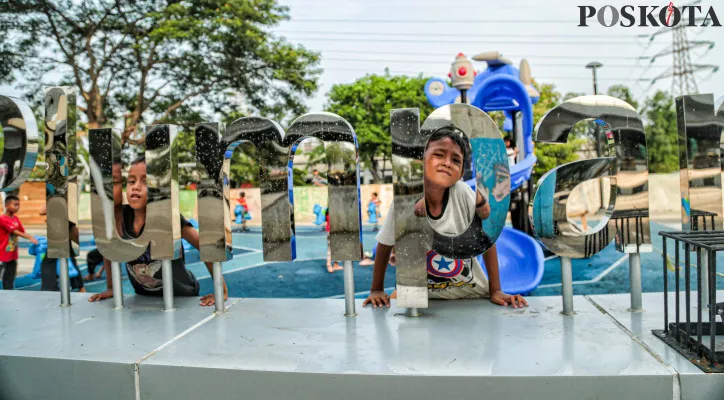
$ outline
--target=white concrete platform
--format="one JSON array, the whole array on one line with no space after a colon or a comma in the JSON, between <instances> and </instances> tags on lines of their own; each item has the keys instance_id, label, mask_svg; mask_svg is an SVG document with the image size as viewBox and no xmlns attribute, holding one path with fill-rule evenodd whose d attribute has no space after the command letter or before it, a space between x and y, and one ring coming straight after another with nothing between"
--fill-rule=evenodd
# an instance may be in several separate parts
<instances>
[{"instance_id":1,"label":"white concrete platform","mask_svg":"<svg viewBox=\"0 0 724 400\"><path fill-rule=\"evenodd\" d=\"M582 399L711 399L724 394L724 375L706 375L650 333L650 328L663 326L663 313L657 311L656 293L645 297L646 314L628 314L628 296L575 297L576 316L567 317L560 314L560 297L530 297L528 309L502 308L484 300L433 302L420 318L407 318L397 309L362 309L358 302L358 317L344 318L344 300L233 299L228 313L216 316L212 309L199 307L197 298L176 298L177 311L161 312L162 299L127 296L125 310L112 310L112 301L90 305L85 294L73 294L73 307L60 309L58 293L0 291L0 398L216 399L220 398L271 399L425 399L429 398Z\"/></svg>"}]
</instances>

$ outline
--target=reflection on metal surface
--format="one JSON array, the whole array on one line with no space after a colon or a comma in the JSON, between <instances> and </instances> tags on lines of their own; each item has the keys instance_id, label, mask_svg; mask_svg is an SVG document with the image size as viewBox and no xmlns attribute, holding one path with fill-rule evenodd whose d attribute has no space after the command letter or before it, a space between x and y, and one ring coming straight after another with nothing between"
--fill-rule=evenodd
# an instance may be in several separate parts
<instances>
[{"instance_id":1,"label":"reflection on metal surface","mask_svg":"<svg viewBox=\"0 0 724 400\"><path fill-rule=\"evenodd\" d=\"M23 101L17 98L0 95L0 119L1 131L4 142L2 157L0 161L0 191L6 192L18 188L31 173L35 165L38 149L38 129L35 117L29 106Z\"/></svg>"},{"instance_id":2,"label":"reflection on metal surface","mask_svg":"<svg viewBox=\"0 0 724 400\"><path fill-rule=\"evenodd\" d=\"M121 210L114 206L113 181L114 164L120 165L120 134L109 129L94 129L89 131L92 186L91 202L94 237L99 250L103 256L112 261L126 262L139 258L150 244L152 258L158 260L175 259L181 257L181 237L180 216L178 200L178 166L175 149L171 146L176 135L176 127L171 125L153 125L146 130L146 149L145 154L148 197L145 226L143 232L137 239L127 240L121 238L117 231L115 215L110 214L110 209L115 208L114 213Z\"/></svg>"},{"instance_id":3,"label":"reflection on metal surface","mask_svg":"<svg viewBox=\"0 0 724 400\"><path fill-rule=\"evenodd\" d=\"M548 249L559 255L574 258L589 257L604 248L612 238L609 232L616 232L617 250L629 253L652 251L648 213L648 176L646 143L642 120L637 112L627 103L609 96L584 96L569 100L551 110L542 118L537 127L535 141L540 142L566 143L571 129L580 120L591 118L606 132L608 154L617 156L572 162L550 170L539 180L534 200L531 205L532 225L536 234ZM585 181L610 176L610 191L609 204L600 204L605 212L599 224L591 232L583 233L569 219L566 208L574 205L568 204L569 196L575 188ZM617 211L637 210L645 214L641 218L641 224L629 225L617 227L611 218L615 206ZM627 230L634 229L634 234Z\"/></svg>"},{"instance_id":4,"label":"reflection on metal surface","mask_svg":"<svg viewBox=\"0 0 724 400\"><path fill-rule=\"evenodd\" d=\"M395 234L396 278L398 305L404 308L428 308L426 257L426 253L432 246L433 229L425 219L416 217L414 213L414 204L423 197L423 154L426 141L420 134L419 109L392 109L390 116L390 126L392 142L392 159L395 214L387 217L394 217Z\"/></svg>"},{"instance_id":5,"label":"reflection on metal surface","mask_svg":"<svg viewBox=\"0 0 724 400\"><path fill-rule=\"evenodd\" d=\"M510 200L509 190L510 186L509 166L503 140L499 130L490 117L480 109L466 104L452 104L440 108L430 114L420 129L418 109L400 109L391 111L391 129L393 145L393 162L395 205L395 241L397 265L398 304L402 307L427 308L427 284L426 255L428 250L434 248L439 254L458 259L471 258L487 250L496 240L503 228ZM469 139L476 173L476 188L482 193L487 193L487 200L491 207L490 217L482 222L476 215L466 231L455 237L450 237L434 231L426 219L414 217L414 206L424 195L423 156L429 137L443 129L457 131Z\"/></svg>"},{"instance_id":6,"label":"reflection on metal surface","mask_svg":"<svg viewBox=\"0 0 724 400\"><path fill-rule=\"evenodd\" d=\"M77 224L77 215L78 195L76 173L76 94L74 88L66 87L53 87L45 89L45 154L47 167L46 184L47 228L48 242L47 257L54 258L67 258L72 256L70 242L69 222ZM77 249L77 243L73 243L73 250Z\"/></svg>"},{"instance_id":7,"label":"reflection on metal surface","mask_svg":"<svg viewBox=\"0 0 724 400\"><path fill-rule=\"evenodd\" d=\"M696 230L692 221L692 209L715 214L714 219L715 226L707 226L710 230L721 229L723 220L720 152L721 134L721 127L718 123L714 108L714 96L710 94L688 95L676 98L677 122L679 137L679 149L682 227L684 231Z\"/></svg>"},{"instance_id":8,"label":"reflection on metal surface","mask_svg":"<svg viewBox=\"0 0 724 400\"><path fill-rule=\"evenodd\" d=\"M197 189L197 206L199 229L199 244L200 260L208 262L221 262L231 260L232 254L231 221L229 198L223 194L229 193L229 183L228 172L223 170L224 160L224 149L221 143L222 131L221 123L202 123L195 128L197 165L200 176Z\"/></svg>"},{"instance_id":9,"label":"reflection on metal surface","mask_svg":"<svg viewBox=\"0 0 724 400\"><path fill-rule=\"evenodd\" d=\"M362 249L361 220L361 212L359 198L359 181L358 148L357 139L353 129L347 121L335 114L319 112L304 115L296 119L288 129L284 141L285 146L289 149L289 165L290 171L296 147L304 138L313 137L323 141L328 165L328 190L330 226L329 239L329 244L331 248L331 258L335 260L356 261L361 259Z\"/></svg>"},{"instance_id":10,"label":"reflection on metal surface","mask_svg":"<svg viewBox=\"0 0 724 400\"><path fill-rule=\"evenodd\" d=\"M291 179L291 171L287 169L288 157L287 148L282 145L284 134L283 128L274 121L259 117L245 117L235 121L228 126L223 134L220 146L215 152L210 141L199 142L197 133L197 151L201 163L206 168L211 179L215 179L218 192L220 182L223 186L223 198L209 194L204 197L204 204L212 206L211 202L229 212L229 184L230 164L234 149L243 142L250 142L256 146L260 171L260 182L262 217L262 237L264 261L293 261L296 255L293 208L289 196L289 183ZM207 244L214 240L218 247L221 236L219 214L212 216L208 213L204 218L214 226L211 233L202 233ZM209 163L201 158L207 158L207 154L218 154L218 160L223 160L223 165L219 176L215 169L209 170ZM224 241L230 245L231 241L230 233L231 215L224 214ZM201 198L199 196L199 211L201 211ZM210 211L217 212L213 206ZM205 228L200 224L201 232Z\"/></svg>"}]
</instances>

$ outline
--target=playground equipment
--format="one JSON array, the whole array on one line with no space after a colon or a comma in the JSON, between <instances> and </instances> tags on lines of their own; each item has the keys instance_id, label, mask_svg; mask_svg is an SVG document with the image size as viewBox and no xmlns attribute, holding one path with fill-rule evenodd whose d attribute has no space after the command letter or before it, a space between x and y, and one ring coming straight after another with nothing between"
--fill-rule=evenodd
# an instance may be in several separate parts
<instances>
[{"instance_id":1,"label":"playground equipment","mask_svg":"<svg viewBox=\"0 0 724 400\"><path fill-rule=\"evenodd\" d=\"M505 226L497 242L501 279L505 291L511 293L527 293L534 289L541 280L544 266L544 259L541 247L535 240L519 231L531 233L528 211L528 205L532 192L531 172L536 161L533 149L532 135L533 131L533 105L539 100L540 94L533 86L530 67L526 59L522 60L519 68L514 67L511 61L503 57L497 52L488 52L473 56L473 60L485 62L488 68L479 73L474 71L472 65L461 52L457 55L449 75L452 80L453 87L449 86L446 81L440 78L431 78L426 84L424 90L430 104L437 108L447 104L466 102L485 111L503 111L505 118L503 130L512 134L520 150L516 159L516 163L510 166L511 194L511 215L514 229Z\"/></svg>"}]
</instances>

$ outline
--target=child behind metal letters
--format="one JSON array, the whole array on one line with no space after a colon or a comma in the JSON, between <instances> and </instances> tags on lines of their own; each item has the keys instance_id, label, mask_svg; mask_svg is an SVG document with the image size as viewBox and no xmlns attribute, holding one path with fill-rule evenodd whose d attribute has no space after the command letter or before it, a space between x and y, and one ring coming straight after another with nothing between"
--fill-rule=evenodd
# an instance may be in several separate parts
<instances>
[{"instance_id":1,"label":"child behind metal letters","mask_svg":"<svg viewBox=\"0 0 724 400\"><path fill-rule=\"evenodd\" d=\"M465 165L469 162L468 145L455 130L443 129L430 136L423 158L425 197L415 204L415 214L419 217L427 216L433 228L439 233L452 236L458 235L468 228L475 215L482 219L489 218L490 207L485 196L479 191L475 192L461 179ZM528 305L526 301L521 295L508 295L501 290L498 268L497 253L494 246L484 254L489 279L485 276L480 265L475 258L463 260L446 259L432 250L428 251L427 264L429 297L439 299L482 298L489 297L491 302L505 306L510 304L515 308ZM384 278L394 241L393 207L392 206L377 236L378 244L374 267L373 280L370 294L362 305L371 304L375 307L388 306L390 297L384 292Z\"/></svg>"},{"instance_id":2,"label":"child behind metal letters","mask_svg":"<svg viewBox=\"0 0 724 400\"><path fill-rule=\"evenodd\" d=\"M141 157L132 163L128 176L126 191L128 203L120 208L121 216L122 235L126 239L138 238L142 233L145 225L147 198L146 171L145 158ZM161 261L151 259L150 244L142 256L134 260L126 263L128 278L135 290L137 295L162 296L162 283ZM175 296L197 296L199 292L199 283L193 274L185 268L185 260L183 256L172 261L173 277L173 290ZM199 236L197 230L181 215L182 238L198 249L199 243ZM90 296L89 301L97 301L112 297L112 274L107 269L106 274L109 290ZM204 306L214 305L215 301L212 293L201 297L200 304ZM228 289L224 281L224 299L228 299ZM206 262L206 267L212 275L212 263Z\"/></svg>"}]
</instances>

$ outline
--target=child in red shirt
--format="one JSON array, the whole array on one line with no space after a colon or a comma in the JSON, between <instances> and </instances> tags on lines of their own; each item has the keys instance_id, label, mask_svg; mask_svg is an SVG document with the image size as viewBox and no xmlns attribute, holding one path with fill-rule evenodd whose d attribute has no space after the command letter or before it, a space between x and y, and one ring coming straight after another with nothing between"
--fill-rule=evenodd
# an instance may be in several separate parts
<instances>
[{"instance_id":1,"label":"child in red shirt","mask_svg":"<svg viewBox=\"0 0 724 400\"><path fill-rule=\"evenodd\" d=\"M14 282L17 270L17 266L18 252L17 247L18 237L22 237L35 244L39 242L32 236L25 234L24 228L16 215L20 207L20 202L18 197L13 195L8 195L5 200L5 213L0 216L0 260L3 268L2 281L4 290L12 290L14 287Z\"/></svg>"}]
</instances>

